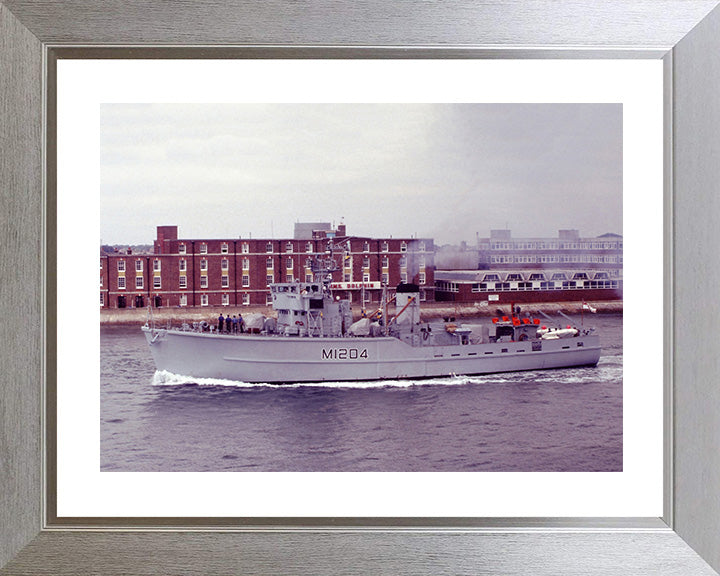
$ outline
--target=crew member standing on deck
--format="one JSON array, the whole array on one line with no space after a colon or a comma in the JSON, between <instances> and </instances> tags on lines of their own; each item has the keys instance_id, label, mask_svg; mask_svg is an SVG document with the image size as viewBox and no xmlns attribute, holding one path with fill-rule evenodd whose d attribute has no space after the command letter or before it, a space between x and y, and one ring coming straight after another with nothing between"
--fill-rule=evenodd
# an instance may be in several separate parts
<instances>
[{"instance_id":1,"label":"crew member standing on deck","mask_svg":"<svg viewBox=\"0 0 720 576\"><path fill-rule=\"evenodd\" d=\"M222 313L221 313L218 319L218 332L220 332L220 334L223 330L224 320Z\"/></svg>"},{"instance_id":2,"label":"crew member standing on deck","mask_svg":"<svg viewBox=\"0 0 720 576\"><path fill-rule=\"evenodd\" d=\"M244 321L241 314L238 314L238 326L241 333L244 333L245 329L244 328Z\"/></svg>"}]
</instances>

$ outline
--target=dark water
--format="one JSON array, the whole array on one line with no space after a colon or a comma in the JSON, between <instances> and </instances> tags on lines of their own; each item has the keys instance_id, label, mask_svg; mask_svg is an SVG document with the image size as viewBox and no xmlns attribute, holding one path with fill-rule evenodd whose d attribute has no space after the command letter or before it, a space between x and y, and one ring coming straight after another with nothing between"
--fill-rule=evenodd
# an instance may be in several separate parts
<instances>
[{"instance_id":1,"label":"dark water","mask_svg":"<svg viewBox=\"0 0 720 576\"><path fill-rule=\"evenodd\" d=\"M101 328L101 469L109 471L622 471L622 315L593 316L591 324L602 334L603 355L597 367L436 379L430 381L307 385L288 387L205 381L198 383L156 373L140 327L105 326Z\"/></svg>"}]
</instances>

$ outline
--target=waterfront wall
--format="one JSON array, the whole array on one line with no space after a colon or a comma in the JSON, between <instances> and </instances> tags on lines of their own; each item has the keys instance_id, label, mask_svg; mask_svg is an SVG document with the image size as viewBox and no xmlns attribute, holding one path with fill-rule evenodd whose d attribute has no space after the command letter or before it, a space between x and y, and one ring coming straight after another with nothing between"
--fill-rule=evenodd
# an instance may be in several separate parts
<instances>
[{"instance_id":1,"label":"waterfront wall","mask_svg":"<svg viewBox=\"0 0 720 576\"><path fill-rule=\"evenodd\" d=\"M165 324L169 322L175 325L185 322L206 321L215 323L220 314L228 315L259 313L269 316L275 315L270 307L255 306L253 307L221 307L183 308L177 307L153 309L152 314L157 324ZM455 303L447 302L443 303L436 302L432 303L423 303L421 317L423 321L450 316L457 318L486 317L496 316L498 310L502 310L504 314L509 314L510 308L508 304L489 303L485 302L475 304ZM100 324L114 324L141 325L145 323L148 317L148 308L134 308L130 309L100 309ZM561 312L571 315L578 315L582 313L582 302L548 302L545 303L521 304L522 313L527 312L537 315L538 310L550 314ZM598 314L617 314L623 312L623 304L621 300L592 302L592 307L596 309ZM361 312L360 307L356 306L353 311L355 317L359 317Z\"/></svg>"}]
</instances>

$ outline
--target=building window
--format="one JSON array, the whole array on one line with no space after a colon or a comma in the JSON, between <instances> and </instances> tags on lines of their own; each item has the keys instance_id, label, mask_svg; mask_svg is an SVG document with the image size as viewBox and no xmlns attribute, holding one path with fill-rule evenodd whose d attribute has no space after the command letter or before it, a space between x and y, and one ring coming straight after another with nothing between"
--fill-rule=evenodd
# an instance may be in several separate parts
<instances>
[{"instance_id":1,"label":"building window","mask_svg":"<svg viewBox=\"0 0 720 576\"><path fill-rule=\"evenodd\" d=\"M100 268L102 271L103 267L103 261L104 260L100 259Z\"/></svg>"},{"instance_id":2,"label":"building window","mask_svg":"<svg viewBox=\"0 0 720 576\"><path fill-rule=\"evenodd\" d=\"M352 275L348 273L344 273L343 280L345 282L351 282L352 280Z\"/></svg>"},{"instance_id":3,"label":"building window","mask_svg":"<svg viewBox=\"0 0 720 576\"><path fill-rule=\"evenodd\" d=\"M181 294L179 298L179 305L185 307L183 306L187 306L187 295L185 294Z\"/></svg>"},{"instance_id":4,"label":"building window","mask_svg":"<svg viewBox=\"0 0 720 576\"><path fill-rule=\"evenodd\" d=\"M182 271L186 271L187 267L187 263L186 260L182 259L179 262L179 271L184 272Z\"/></svg>"},{"instance_id":5,"label":"building window","mask_svg":"<svg viewBox=\"0 0 720 576\"><path fill-rule=\"evenodd\" d=\"M312 253L313 251L313 243L311 242L307 242L306 245L306 253Z\"/></svg>"},{"instance_id":6,"label":"building window","mask_svg":"<svg viewBox=\"0 0 720 576\"><path fill-rule=\"evenodd\" d=\"M273 302L272 296L273 295L269 293L267 294L266 295L266 304L267 306L271 306Z\"/></svg>"},{"instance_id":7,"label":"building window","mask_svg":"<svg viewBox=\"0 0 720 576\"><path fill-rule=\"evenodd\" d=\"M370 258L366 256L366 257L363 258L363 268L369 268L370 266Z\"/></svg>"},{"instance_id":8,"label":"building window","mask_svg":"<svg viewBox=\"0 0 720 576\"><path fill-rule=\"evenodd\" d=\"M204 271L206 271L208 268L208 260L206 259L202 259L200 262L200 269Z\"/></svg>"},{"instance_id":9,"label":"building window","mask_svg":"<svg viewBox=\"0 0 720 576\"><path fill-rule=\"evenodd\" d=\"M185 275L181 275L180 277L179 275L179 288L183 289L187 288L187 278Z\"/></svg>"},{"instance_id":10,"label":"building window","mask_svg":"<svg viewBox=\"0 0 720 576\"><path fill-rule=\"evenodd\" d=\"M144 287L144 278L141 276L137 276L135 279L135 288L138 289L143 289Z\"/></svg>"},{"instance_id":11,"label":"building window","mask_svg":"<svg viewBox=\"0 0 720 576\"><path fill-rule=\"evenodd\" d=\"M388 268L389 266L389 260L388 256L383 256L382 259L382 267L384 268Z\"/></svg>"},{"instance_id":12,"label":"building window","mask_svg":"<svg viewBox=\"0 0 720 576\"><path fill-rule=\"evenodd\" d=\"M141 260L136 260L135 263L135 268L136 272L142 272L143 270L143 261Z\"/></svg>"},{"instance_id":13,"label":"building window","mask_svg":"<svg viewBox=\"0 0 720 576\"><path fill-rule=\"evenodd\" d=\"M291 241L286 242L286 246L285 251L288 253L292 253L293 251L293 245Z\"/></svg>"},{"instance_id":14,"label":"building window","mask_svg":"<svg viewBox=\"0 0 720 576\"><path fill-rule=\"evenodd\" d=\"M294 266L293 260L291 257L286 259L286 269L291 270L292 270Z\"/></svg>"},{"instance_id":15,"label":"building window","mask_svg":"<svg viewBox=\"0 0 720 576\"><path fill-rule=\"evenodd\" d=\"M367 283L370 282L370 274L366 272L364 273L363 274L363 282Z\"/></svg>"},{"instance_id":16,"label":"building window","mask_svg":"<svg viewBox=\"0 0 720 576\"><path fill-rule=\"evenodd\" d=\"M241 252L244 254L248 254L249 252L249 244L247 243L242 243L241 246Z\"/></svg>"},{"instance_id":17,"label":"building window","mask_svg":"<svg viewBox=\"0 0 720 576\"><path fill-rule=\"evenodd\" d=\"M408 277L407 272L403 272L400 274L401 282L402 283L407 283L408 281Z\"/></svg>"},{"instance_id":18,"label":"building window","mask_svg":"<svg viewBox=\"0 0 720 576\"><path fill-rule=\"evenodd\" d=\"M266 278L266 285L269 286L274 282L274 275L267 275Z\"/></svg>"},{"instance_id":19,"label":"building window","mask_svg":"<svg viewBox=\"0 0 720 576\"><path fill-rule=\"evenodd\" d=\"M207 294L201 294L201 306L208 306L209 303L209 299Z\"/></svg>"},{"instance_id":20,"label":"building window","mask_svg":"<svg viewBox=\"0 0 720 576\"><path fill-rule=\"evenodd\" d=\"M242 287L249 287L250 285L250 279L249 275L245 274L243 275L242 276Z\"/></svg>"},{"instance_id":21,"label":"building window","mask_svg":"<svg viewBox=\"0 0 720 576\"><path fill-rule=\"evenodd\" d=\"M206 243L201 243L200 248L200 254L207 254L208 252L208 247Z\"/></svg>"},{"instance_id":22,"label":"building window","mask_svg":"<svg viewBox=\"0 0 720 576\"><path fill-rule=\"evenodd\" d=\"M228 306L230 302L229 295L230 294L222 294L222 305L224 306Z\"/></svg>"},{"instance_id":23,"label":"building window","mask_svg":"<svg viewBox=\"0 0 720 576\"><path fill-rule=\"evenodd\" d=\"M305 276L305 282L309 283L313 282L313 274L311 273L306 273Z\"/></svg>"},{"instance_id":24,"label":"building window","mask_svg":"<svg viewBox=\"0 0 720 576\"><path fill-rule=\"evenodd\" d=\"M369 252L370 250L370 245L368 241L365 241L363 247L363 252Z\"/></svg>"},{"instance_id":25,"label":"building window","mask_svg":"<svg viewBox=\"0 0 720 576\"><path fill-rule=\"evenodd\" d=\"M440 291L447 292L453 292L457 293L459 290L458 284L456 283L444 281L437 281L437 287Z\"/></svg>"},{"instance_id":26,"label":"building window","mask_svg":"<svg viewBox=\"0 0 720 576\"><path fill-rule=\"evenodd\" d=\"M272 253L273 251L273 246L272 242L267 242L266 247L266 253Z\"/></svg>"},{"instance_id":27,"label":"building window","mask_svg":"<svg viewBox=\"0 0 720 576\"><path fill-rule=\"evenodd\" d=\"M389 282L389 274L387 273L382 273L381 278L381 280L382 284L387 285Z\"/></svg>"},{"instance_id":28,"label":"building window","mask_svg":"<svg viewBox=\"0 0 720 576\"><path fill-rule=\"evenodd\" d=\"M404 240L401 244L400 249L401 252L407 252L407 244Z\"/></svg>"},{"instance_id":29,"label":"building window","mask_svg":"<svg viewBox=\"0 0 720 576\"><path fill-rule=\"evenodd\" d=\"M425 272L420 272L419 275L419 283L420 285L424 285L426 282L426 276Z\"/></svg>"},{"instance_id":30,"label":"building window","mask_svg":"<svg viewBox=\"0 0 720 576\"><path fill-rule=\"evenodd\" d=\"M386 241L382 243L382 252L388 252L389 250L389 245L387 241Z\"/></svg>"},{"instance_id":31,"label":"building window","mask_svg":"<svg viewBox=\"0 0 720 576\"><path fill-rule=\"evenodd\" d=\"M228 288L229 286L229 276L227 275L222 275L221 278L221 287L224 288Z\"/></svg>"},{"instance_id":32,"label":"building window","mask_svg":"<svg viewBox=\"0 0 720 576\"><path fill-rule=\"evenodd\" d=\"M267 258L266 263L266 269L268 270L272 270L274 267L274 262L273 258Z\"/></svg>"},{"instance_id":33,"label":"building window","mask_svg":"<svg viewBox=\"0 0 720 576\"><path fill-rule=\"evenodd\" d=\"M418 246L418 251L423 252L427 251L426 250L426 246L425 242L420 242Z\"/></svg>"},{"instance_id":34,"label":"building window","mask_svg":"<svg viewBox=\"0 0 720 576\"><path fill-rule=\"evenodd\" d=\"M227 254L228 252L228 244L226 243L222 243L221 246L221 253L223 254Z\"/></svg>"},{"instance_id":35,"label":"building window","mask_svg":"<svg viewBox=\"0 0 720 576\"><path fill-rule=\"evenodd\" d=\"M159 276L154 276L153 279L153 288L156 289L160 289L161 287L161 277Z\"/></svg>"},{"instance_id":36,"label":"building window","mask_svg":"<svg viewBox=\"0 0 720 576\"><path fill-rule=\"evenodd\" d=\"M200 280L200 287L203 288L207 288L208 286L208 276L206 275L201 275Z\"/></svg>"},{"instance_id":37,"label":"building window","mask_svg":"<svg viewBox=\"0 0 720 576\"><path fill-rule=\"evenodd\" d=\"M103 280L103 275L100 275L100 287L103 287L104 279Z\"/></svg>"},{"instance_id":38,"label":"building window","mask_svg":"<svg viewBox=\"0 0 720 576\"><path fill-rule=\"evenodd\" d=\"M229 268L229 260L225 258L221 260L221 269L224 270L228 270Z\"/></svg>"},{"instance_id":39,"label":"building window","mask_svg":"<svg viewBox=\"0 0 720 576\"><path fill-rule=\"evenodd\" d=\"M160 271L161 269L161 262L159 259L155 259L153 262L153 270L156 271Z\"/></svg>"},{"instance_id":40,"label":"building window","mask_svg":"<svg viewBox=\"0 0 720 576\"><path fill-rule=\"evenodd\" d=\"M242 296L242 305L245 306L249 306L250 304L250 295L247 293L243 293Z\"/></svg>"},{"instance_id":41,"label":"building window","mask_svg":"<svg viewBox=\"0 0 720 576\"><path fill-rule=\"evenodd\" d=\"M294 282L294 275L291 273L287 273L286 276L285 282L290 283Z\"/></svg>"},{"instance_id":42,"label":"building window","mask_svg":"<svg viewBox=\"0 0 720 576\"><path fill-rule=\"evenodd\" d=\"M104 297L104 293L102 291L100 294L100 306L104 306L104 301L105 301Z\"/></svg>"},{"instance_id":43,"label":"building window","mask_svg":"<svg viewBox=\"0 0 720 576\"><path fill-rule=\"evenodd\" d=\"M181 254L186 254L187 252L186 245L184 244L180 244L178 247L178 253Z\"/></svg>"}]
</instances>

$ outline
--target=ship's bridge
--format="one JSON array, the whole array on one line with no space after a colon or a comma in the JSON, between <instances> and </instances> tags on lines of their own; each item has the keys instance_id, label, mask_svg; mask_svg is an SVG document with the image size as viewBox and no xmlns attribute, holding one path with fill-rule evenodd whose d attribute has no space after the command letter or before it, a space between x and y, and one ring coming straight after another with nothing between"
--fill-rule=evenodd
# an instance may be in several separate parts
<instances>
[{"instance_id":1,"label":"ship's bridge","mask_svg":"<svg viewBox=\"0 0 720 576\"><path fill-rule=\"evenodd\" d=\"M278 332L287 335L310 336L342 336L353 322L348 301L334 301L325 293L322 283L318 282L305 283L299 282L292 283L280 283L271 285L271 291L273 302L273 309L278 313L277 322Z\"/></svg>"},{"instance_id":2,"label":"ship's bridge","mask_svg":"<svg viewBox=\"0 0 720 576\"><path fill-rule=\"evenodd\" d=\"M305 283L295 282L293 283L280 283L271 285L271 291L273 303L273 307L276 311L283 310L289 310L306 311L310 309L323 309L323 288L321 283Z\"/></svg>"}]
</instances>

